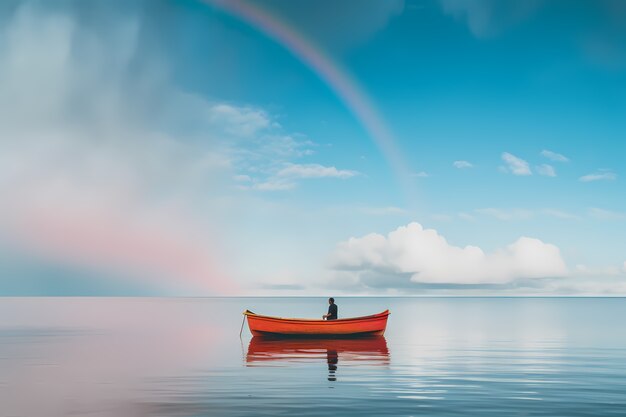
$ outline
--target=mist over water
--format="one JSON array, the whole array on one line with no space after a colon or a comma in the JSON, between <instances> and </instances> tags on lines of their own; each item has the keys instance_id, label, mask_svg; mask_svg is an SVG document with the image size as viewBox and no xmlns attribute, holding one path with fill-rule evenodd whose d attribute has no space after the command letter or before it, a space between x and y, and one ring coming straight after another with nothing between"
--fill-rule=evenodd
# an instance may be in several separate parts
<instances>
[{"instance_id":1,"label":"mist over water","mask_svg":"<svg viewBox=\"0 0 626 417\"><path fill-rule=\"evenodd\" d=\"M124 416L395 415L454 415L597 416L624 415L626 406L626 337L620 324L626 312L625 299L572 298L337 298L341 318L391 310L386 337L357 340L269 340L251 337L246 327L240 340L241 312L248 308L260 314L317 318L326 312L325 298L226 298L222 299L94 298L9 298L0 300L0 416Z\"/></svg>"}]
</instances>

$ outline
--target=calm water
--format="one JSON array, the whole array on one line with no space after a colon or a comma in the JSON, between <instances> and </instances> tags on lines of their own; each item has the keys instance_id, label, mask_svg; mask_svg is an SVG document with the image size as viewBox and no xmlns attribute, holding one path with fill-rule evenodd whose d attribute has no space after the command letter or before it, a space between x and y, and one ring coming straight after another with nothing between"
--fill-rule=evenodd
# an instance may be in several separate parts
<instances>
[{"instance_id":1,"label":"calm water","mask_svg":"<svg viewBox=\"0 0 626 417\"><path fill-rule=\"evenodd\" d=\"M317 317L325 313L326 300L313 298L183 299L125 299L62 298L56 299L0 299L0 416L272 416L276 415L443 416L595 416L626 415L626 299L394 298L337 298L342 317L372 313L389 308L392 313L385 338L342 341L323 340L269 341L251 337L245 329L242 340L238 337L244 308L270 315Z\"/></svg>"}]
</instances>

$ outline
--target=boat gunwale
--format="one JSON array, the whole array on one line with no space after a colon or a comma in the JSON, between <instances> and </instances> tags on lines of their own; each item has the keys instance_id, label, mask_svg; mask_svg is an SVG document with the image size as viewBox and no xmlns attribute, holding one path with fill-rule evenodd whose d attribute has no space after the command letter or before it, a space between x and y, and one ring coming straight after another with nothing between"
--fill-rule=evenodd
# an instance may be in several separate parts
<instances>
[{"instance_id":1,"label":"boat gunwale","mask_svg":"<svg viewBox=\"0 0 626 417\"><path fill-rule=\"evenodd\" d=\"M307 324L326 324L324 325L339 324L354 323L358 322L379 320L387 317L391 314L389 310L386 310L380 313L364 316L331 320L312 319L302 318L287 318L271 316L260 315L247 310L242 313L246 316L259 319L269 321L285 322Z\"/></svg>"}]
</instances>

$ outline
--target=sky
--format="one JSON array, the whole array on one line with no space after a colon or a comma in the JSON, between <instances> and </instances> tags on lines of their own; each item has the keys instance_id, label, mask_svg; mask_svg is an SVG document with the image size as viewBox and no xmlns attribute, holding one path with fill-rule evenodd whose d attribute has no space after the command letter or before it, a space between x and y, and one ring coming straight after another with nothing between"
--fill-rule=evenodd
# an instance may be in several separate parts
<instances>
[{"instance_id":1,"label":"sky","mask_svg":"<svg viewBox=\"0 0 626 417\"><path fill-rule=\"evenodd\" d=\"M421 295L626 295L626 198L623 167L626 150L626 6L620 0L584 1L536 0L446 0L244 1L202 0L113 2L97 1L5 1L0 10L0 296Z\"/></svg>"}]
</instances>

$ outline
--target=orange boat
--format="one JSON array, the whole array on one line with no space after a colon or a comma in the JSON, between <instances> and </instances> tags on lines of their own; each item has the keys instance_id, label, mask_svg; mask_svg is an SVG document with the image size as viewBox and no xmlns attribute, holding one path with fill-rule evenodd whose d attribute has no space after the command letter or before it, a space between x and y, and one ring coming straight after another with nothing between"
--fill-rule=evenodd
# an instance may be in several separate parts
<instances>
[{"instance_id":1,"label":"orange boat","mask_svg":"<svg viewBox=\"0 0 626 417\"><path fill-rule=\"evenodd\" d=\"M278 337L291 336L304 336L343 337L355 337L362 336L383 335L385 331L388 318L390 313L388 310L374 315L360 317L331 320L288 318L275 317L259 315L247 310L243 314L247 317L248 323L251 333L255 336L274 336Z\"/></svg>"}]
</instances>

